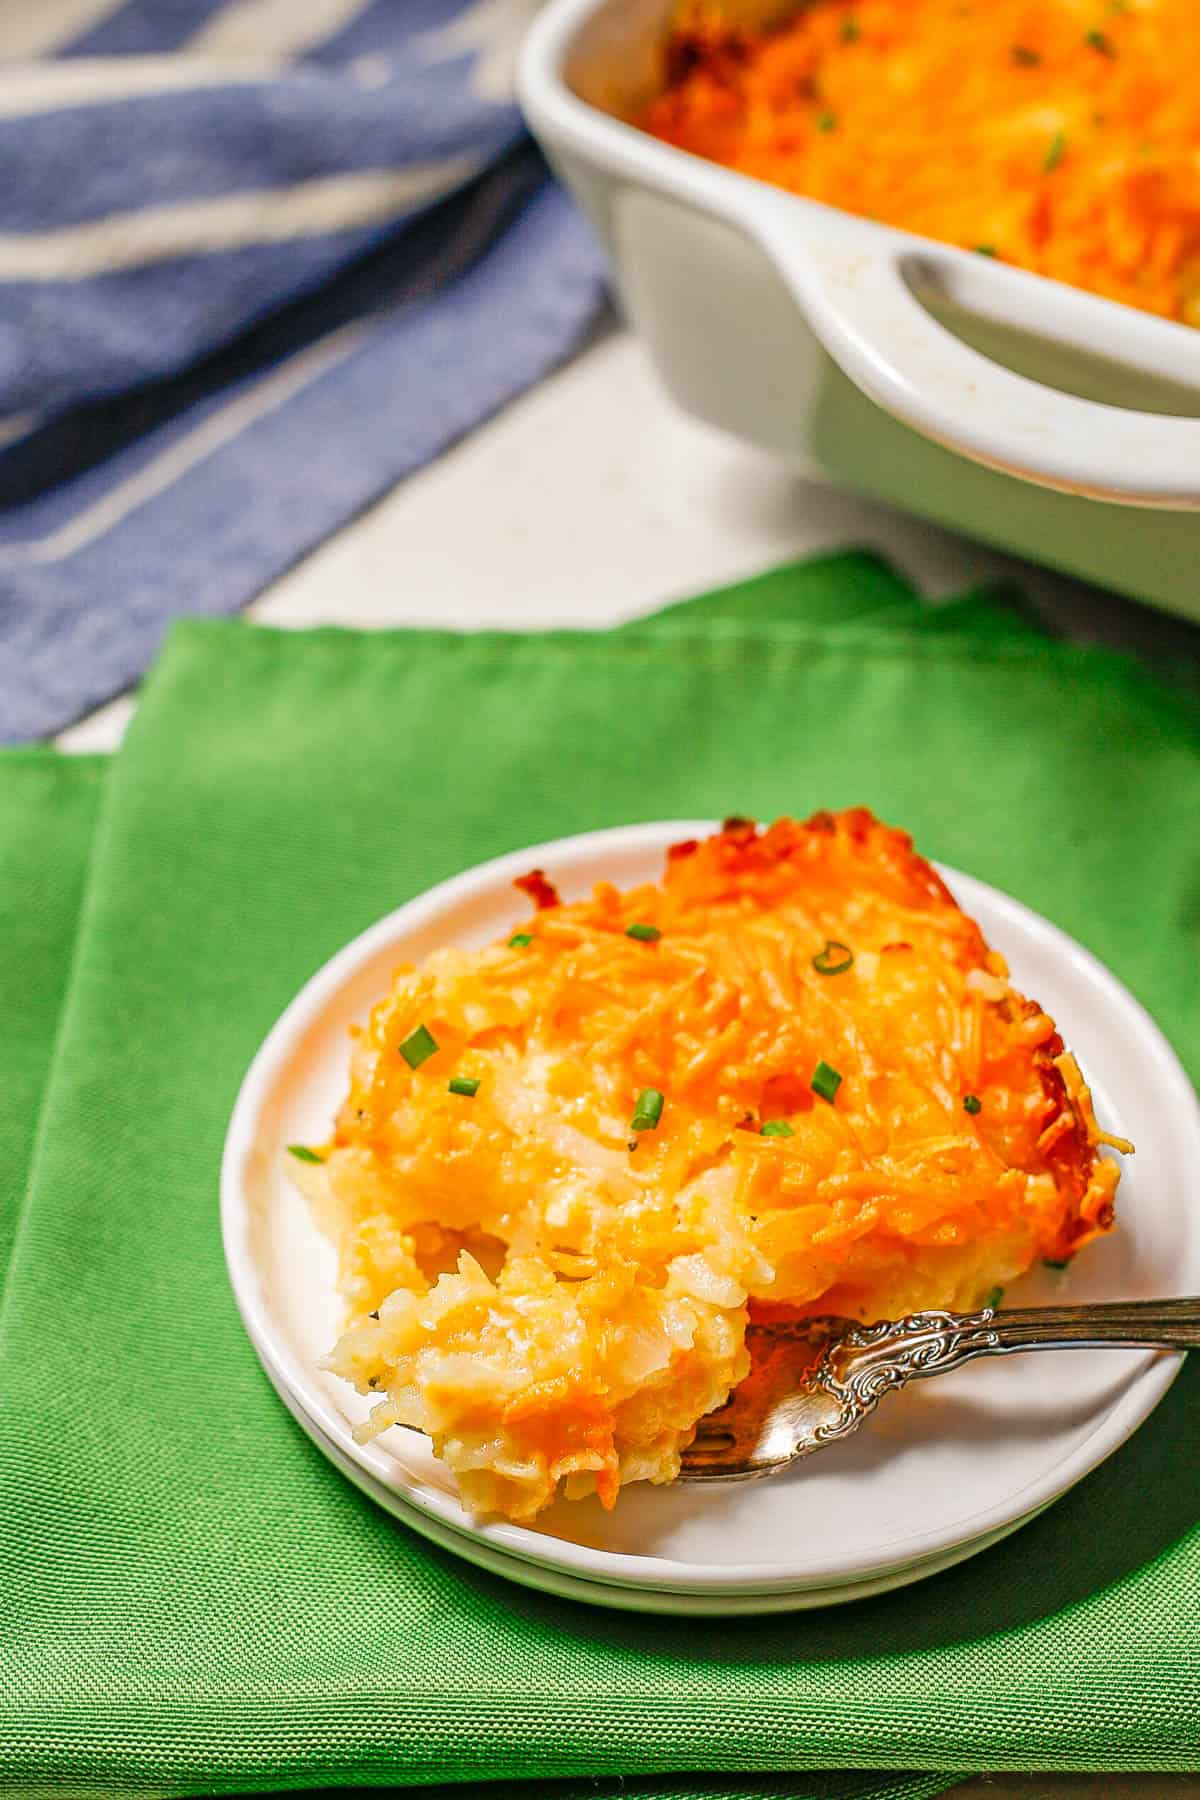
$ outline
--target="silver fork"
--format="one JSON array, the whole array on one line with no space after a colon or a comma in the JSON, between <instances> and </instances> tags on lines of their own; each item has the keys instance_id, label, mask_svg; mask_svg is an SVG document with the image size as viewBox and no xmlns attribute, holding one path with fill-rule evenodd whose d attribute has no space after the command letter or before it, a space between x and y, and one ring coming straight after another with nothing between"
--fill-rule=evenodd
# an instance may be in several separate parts
<instances>
[{"instance_id":1,"label":"silver fork","mask_svg":"<svg viewBox=\"0 0 1200 1800\"><path fill-rule=\"evenodd\" d=\"M747 1480L774 1473L857 1430L883 1397L913 1381L939 1375L982 1356L1076 1347L1145 1347L1180 1351L1200 1346L1200 1297L995 1311L992 1307L965 1314L931 1310L868 1326L836 1316L749 1325L747 1337L753 1368L725 1406L701 1419L693 1444L682 1454L681 1480Z\"/></svg>"}]
</instances>

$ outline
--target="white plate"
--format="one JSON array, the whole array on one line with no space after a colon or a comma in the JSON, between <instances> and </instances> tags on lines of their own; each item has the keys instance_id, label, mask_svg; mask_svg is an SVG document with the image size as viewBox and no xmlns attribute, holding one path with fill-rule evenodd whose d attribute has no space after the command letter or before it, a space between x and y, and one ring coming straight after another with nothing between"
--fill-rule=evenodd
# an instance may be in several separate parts
<instances>
[{"instance_id":1,"label":"white plate","mask_svg":"<svg viewBox=\"0 0 1200 1800\"><path fill-rule=\"evenodd\" d=\"M712 829L707 823L677 822L619 828L531 848L471 870L409 903L352 942L306 985L270 1033L246 1076L231 1120L222 1168L222 1227L232 1283L247 1330L271 1378L316 1442L376 1498L448 1548L531 1585L597 1601L660 1610L752 1611L830 1602L913 1580L983 1548L1060 1495L1120 1445L1159 1401L1180 1365L1177 1356L1101 1349L995 1360L913 1387L890 1401L857 1436L771 1481L724 1487L629 1487L609 1515L594 1501L553 1506L533 1528L473 1519L460 1505L453 1482L419 1435L398 1427L363 1447L350 1434L369 1402L315 1366L341 1328L332 1252L287 1176L283 1145L322 1139L346 1085L349 1028L389 986L396 965L449 942L478 946L500 935L522 911L513 878L541 865L568 899L606 878L623 887L659 877L668 844ZM1081 1058L1105 1126L1136 1141L1119 1193L1119 1228L1063 1275L1040 1269L1009 1291L1009 1300L1135 1298L1200 1291L1200 1224L1187 1186L1200 1155L1200 1112L1190 1083L1150 1017L1107 970L1070 938L1018 903L966 875L944 870L959 900L1011 963L1015 985L1041 1000Z\"/></svg>"},{"instance_id":2,"label":"white plate","mask_svg":"<svg viewBox=\"0 0 1200 1800\"><path fill-rule=\"evenodd\" d=\"M1026 1522L1024 1518L921 1562L875 1577L801 1590L772 1593L694 1594L615 1584L574 1575L552 1565L527 1560L495 1546L474 1530L458 1530L409 1504L402 1492L378 1480L345 1454L298 1405L294 1396L281 1390L282 1398L313 1441L361 1490L419 1535L487 1572L552 1595L621 1610L673 1616L761 1615L824 1607L881 1594L946 1569L1001 1540Z\"/></svg>"}]
</instances>

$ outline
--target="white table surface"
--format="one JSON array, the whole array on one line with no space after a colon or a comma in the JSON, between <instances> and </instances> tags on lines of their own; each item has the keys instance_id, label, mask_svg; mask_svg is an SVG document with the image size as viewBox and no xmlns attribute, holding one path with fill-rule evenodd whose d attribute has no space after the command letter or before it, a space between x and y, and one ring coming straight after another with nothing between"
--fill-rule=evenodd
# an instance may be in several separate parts
<instances>
[{"instance_id":1,"label":"white table surface","mask_svg":"<svg viewBox=\"0 0 1200 1800\"><path fill-rule=\"evenodd\" d=\"M1097 635L1170 654L1179 646L1200 647L1200 629L1113 600L1079 584L1011 561L944 531L827 486L817 471L793 468L683 417L664 397L635 338L615 330L429 467L401 484L265 591L248 614L273 625L299 627L331 622L368 628L433 624L454 627L606 626L792 557L848 546L876 547L929 596L945 597L987 576L1014 573L1039 611L1071 635ZM63 733L58 742L70 750L114 748L132 709L123 699Z\"/></svg>"},{"instance_id":2,"label":"white table surface","mask_svg":"<svg viewBox=\"0 0 1200 1800\"><path fill-rule=\"evenodd\" d=\"M1073 636L1094 636L1164 655L1200 645L1200 631L986 551L979 546L827 486L817 471L792 468L687 420L661 394L637 341L615 330L432 465L401 484L266 590L249 609L250 616L282 628L332 623L368 628L433 624L454 627L606 626L792 557L851 546L875 547L927 596L940 599L993 575L1014 574L1047 622ZM1093 1776L983 1775L953 1790L958 1800L1172 1800L1200 1796L1200 1781L1189 1776ZM60 745L73 751L115 748L135 703L126 696L61 734Z\"/></svg>"}]
</instances>

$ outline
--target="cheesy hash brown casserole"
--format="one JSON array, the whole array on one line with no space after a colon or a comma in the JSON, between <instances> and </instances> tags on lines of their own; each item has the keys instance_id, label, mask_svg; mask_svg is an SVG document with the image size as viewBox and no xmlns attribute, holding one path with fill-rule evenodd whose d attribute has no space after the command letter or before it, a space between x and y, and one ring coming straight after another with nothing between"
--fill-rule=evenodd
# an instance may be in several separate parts
<instances>
[{"instance_id":1,"label":"cheesy hash brown casserole","mask_svg":"<svg viewBox=\"0 0 1200 1800\"><path fill-rule=\"evenodd\" d=\"M673 145L839 209L984 254L1184 323L1200 327L1200 34L1194 0L824 0L776 9L773 29L756 30L731 22L719 0L685 0L666 56L666 86L637 122Z\"/></svg>"},{"instance_id":2,"label":"cheesy hash brown casserole","mask_svg":"<svg viewBox=\"0 0 1200 1800\"><path fill-rule=\"evenodd\" d=\"M673 846L660 884L563 903L539 871L521 882L538 909L505 940L481 950L444 949L399 974L354 1045L348 1094L325 1147L294 1146L296 1175L337 1247L349 1325L324 1365L378 1399L362 1437L401 1422L429 1434L471 1509L528 1520L561 1492L613 1504L623 1481L672 1481L696 1423L746 1375L745 1323L755 1303L874 1319L929 1306L972 1307L1040 1258L1065 1259L1112 1226L1119 1168L1097 1146L1129 1147L1099 1131L1083 1077L1044 1010L1009 986L1006 964L904 835L859 809L769 827L732 819L712 838Z\"/></svg>"}]
</instances>

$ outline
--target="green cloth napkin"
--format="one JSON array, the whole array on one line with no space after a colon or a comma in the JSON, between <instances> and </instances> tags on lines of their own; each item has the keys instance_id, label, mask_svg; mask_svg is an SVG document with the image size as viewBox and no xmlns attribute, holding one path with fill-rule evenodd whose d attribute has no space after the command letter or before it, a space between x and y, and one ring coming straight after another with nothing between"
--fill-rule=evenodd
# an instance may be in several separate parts
<instances>
[{"instance_id":1,"label":"green cloth napkin","mask_svg":"<svg viewBox=\"0 0 1200 1800\"><path fill-rule=\"evenodd\" d=\"M69 971L104 767L104 758L59 756L37 748L6 753L0 760L0 1120L0 1296L3 1289Z\"/></svg>"},{"instance_id":2,"label":"green cloth napkin","mask_svg":"<svg viewBox=\"0 0 1200 1800\"><path fill-rule=\"evenodd\" d=\"M0 1150L28 1150L36 1073L54 1049L27 1180L10 1181L5 1213L16 1233L0 1317L0 1784L21 1795L226 1793L326 1786L505 1781L513 1794L578 1775L588 1795L917 1797L977 1768L1188 1769L1198 1762L1200 1470L1197 1371L1189 1367L1137 1438L1048 1513L981 1557L911 1589L843 1609L746 1622L645 1619L562 1603L482 1574L423 1543L364 1499L309 1444L270 1390L240 1327L225 1278L216 1219L217 1160L237 1084L262 1035L299 984L341 943L392 906L469 863L543 838L636 819L806 810L863 801L915 831L921 848L1013 891L1090 945L1138 992L1197 1071L1200 717L1194 703L1110 653L1035 643L1019 616L978 597L957 614L923 615L862 557L796 574L756 618L754 587L611 634L278 633L222 623L178 626L109 776L77 931L95 767L67 776L51 755L25 754L70 801L29 819L47 847L0 881L31 1057L15 1088L18 1048L0 1035ZM0 810L10 815L22 770L0 758ZM35 893L43 924L14 922Z\"/></svg>"}]
</instances>

